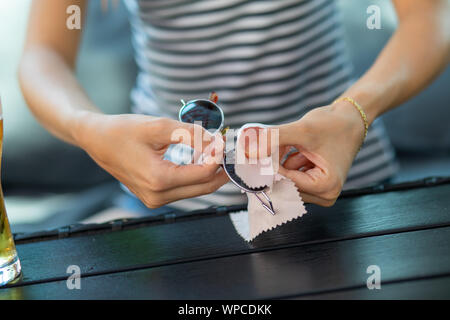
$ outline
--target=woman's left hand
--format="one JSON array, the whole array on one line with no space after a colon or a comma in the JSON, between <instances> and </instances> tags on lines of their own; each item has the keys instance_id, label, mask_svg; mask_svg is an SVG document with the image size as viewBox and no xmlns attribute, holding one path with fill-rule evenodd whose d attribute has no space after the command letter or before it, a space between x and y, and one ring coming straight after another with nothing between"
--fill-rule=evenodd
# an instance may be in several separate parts
<instances>
[{"instance_id":1,"label":"woman's left hand","mask_svg":"<svg viewBox=\"0 0 450 320\"><path fill-rule=\"evenodd\" d=\"M279 131L280 160L282 157L281 153L295 147L299 152L290 155L286 161L279 168L279 173L294 181L304 201L308 203L313 203L323 206L332 206L335 202L341 191L352 163L363 141L364 133L364 123L358 110L350 102L342 101L334 104L314 109L297 121L276 127Z\"/></svg>"}]
</instances>

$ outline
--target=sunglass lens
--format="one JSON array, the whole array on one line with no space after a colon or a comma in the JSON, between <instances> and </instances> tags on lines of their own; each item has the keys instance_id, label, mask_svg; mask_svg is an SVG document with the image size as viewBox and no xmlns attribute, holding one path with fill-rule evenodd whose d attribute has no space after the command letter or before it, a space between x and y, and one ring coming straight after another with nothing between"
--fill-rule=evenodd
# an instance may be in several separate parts
<instances>
[{"instance_id":1,"label":"sunglass lens","mask_svg":"<svg viewBox=\"0 0 450 320\"><path fill-rule=\"evenodd\" d=\"M223 121L223 116L221 111L216 105L211 102L207 100L198 100L187 103L183 108L180 114L180 119L182 122L193 123L197 121L201 121L204 129L211 130L215 130L220 129Z\"/></svg>"}]
</instances>

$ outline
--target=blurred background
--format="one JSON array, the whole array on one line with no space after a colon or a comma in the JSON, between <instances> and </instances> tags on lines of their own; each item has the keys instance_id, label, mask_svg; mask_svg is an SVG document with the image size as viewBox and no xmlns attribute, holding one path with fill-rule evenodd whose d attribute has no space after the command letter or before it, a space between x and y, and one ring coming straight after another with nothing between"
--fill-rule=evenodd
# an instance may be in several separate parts
<instances>
[{"instance_id":1,"label":"blurred background","mask_svg":"<svg viewBox=\"0 0 450 320\"><path fill-rule=\"evenodd\" d=\"M113 205L120 190L116 181L99 167L81 150L61 142L45 131L31 115L21 94L16 72L22 50L31 0L0 1L0 92L3 108L5 132L2 169L2 181L8 215L14 232L30 232L58 227L82 221L89 222L93 215ZM395 182L413 180L430 176L450 176L450 68L447 68L431 86L415 98L383 117L400 162L400 171ZM90 0L77 69L78 76L91 99L106 113L118 113L129 112L129 93L134 83L136 68L133 58L127 14L122 2L114 9L102 10L100 0ZM355 68L355 76L360 76L371 64L396 27L396 17L390 0L361 1L338 0L346 32L346 40ZM381 7L381 29L369 30L366 26L366 9L371 3Z\"/></svg>"}]
</instances>

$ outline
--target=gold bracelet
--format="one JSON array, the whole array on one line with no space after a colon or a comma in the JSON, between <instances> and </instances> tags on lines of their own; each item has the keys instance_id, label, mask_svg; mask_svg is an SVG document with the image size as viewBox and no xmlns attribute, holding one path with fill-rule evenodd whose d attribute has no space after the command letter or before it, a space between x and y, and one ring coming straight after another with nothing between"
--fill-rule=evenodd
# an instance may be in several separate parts
<instances>
[{"instance_id":1,"label":"gold bracelet","mask_svg":"<svg viewBox=\"0 0 450 320\"><path fill-rule=\"evenodd\" d=\"M334 101L333 104L342 101L346 101L351 103L359 112L361 116L364 123L365 132L364 133L364 141L366 137L367 136L369 124L368 123L367 117L362 107L353 99L349 97L341 97L343 98L339 98Z\"/></svg>"}]
</instances>

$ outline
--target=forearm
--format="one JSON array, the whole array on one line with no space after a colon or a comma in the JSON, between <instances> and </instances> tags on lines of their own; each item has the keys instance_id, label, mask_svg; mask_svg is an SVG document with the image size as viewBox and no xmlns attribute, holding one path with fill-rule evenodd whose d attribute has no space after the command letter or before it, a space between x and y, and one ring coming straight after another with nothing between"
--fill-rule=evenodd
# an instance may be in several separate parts
<instances>
[{"instance_id":1,"label":"forearm","mask_svg":"<svg viewBox=\"0 0 450 320\"><path fill-rule=\"evenodd\" d=\"M19 68L19 79L23 94L30 109L44 127L56 136L69 143L77 145L77 131L81 121L86 118L87 114L97 114L101 113L99 109L95 107L79 84L72 69L60 55L51 49L43 47L37 46L25 49Z\"/></svg>"},{"instance_id":2,"label":"forearm","mask_svg":"<svg viewBox=\"0 0 450 320\"><path fill-rule=\"evenodd\" d=\"M341 96L350 96L362 105L368 117L370 123L381 114L399 105L419 92L432 81L432 79L442 71L448 63L450 54L450 25L448 21L450 7L447 1L426 1L423 8L418 8L407 13L404 17L400 17L399 27L381 53L372 67L352 86Z\"/></svg>"}]
</instances>

